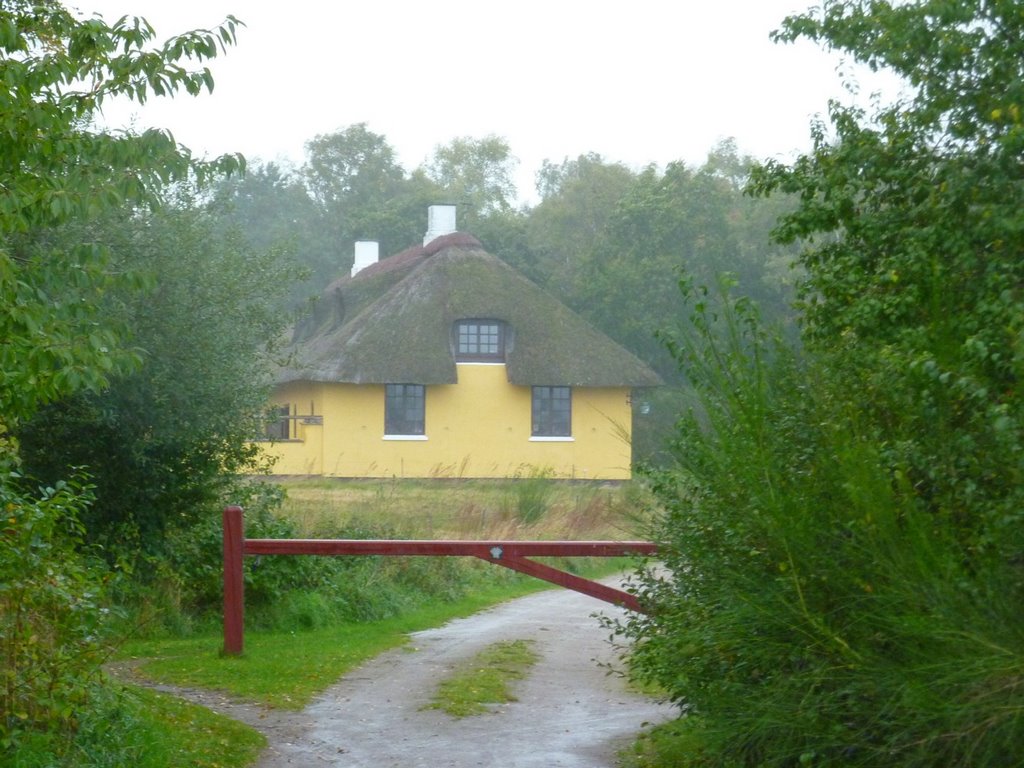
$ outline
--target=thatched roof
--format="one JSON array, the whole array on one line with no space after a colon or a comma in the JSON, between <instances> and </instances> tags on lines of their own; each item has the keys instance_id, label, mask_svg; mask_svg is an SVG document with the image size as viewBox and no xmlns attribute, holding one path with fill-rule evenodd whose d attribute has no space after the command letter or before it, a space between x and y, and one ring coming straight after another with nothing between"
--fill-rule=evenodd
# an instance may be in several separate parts
<instances>
[{"instance_id":1,"label":"thatched roof","mask_svg":"<svg viewBox=\"0 0 1024 768\"><path fill-rule=\"evenodd\" d=\"M312 315L294 329L290 365L279 372L278 381L449 384L457 382L452 336L453 324L460 319L484 318L504 321L510 330L506 345L507 380L516 385L619 386L657 386L661 379L644 363L482 247L474 237L457 232L383 260L328 287Z\"/></svg>"}]
</instances>

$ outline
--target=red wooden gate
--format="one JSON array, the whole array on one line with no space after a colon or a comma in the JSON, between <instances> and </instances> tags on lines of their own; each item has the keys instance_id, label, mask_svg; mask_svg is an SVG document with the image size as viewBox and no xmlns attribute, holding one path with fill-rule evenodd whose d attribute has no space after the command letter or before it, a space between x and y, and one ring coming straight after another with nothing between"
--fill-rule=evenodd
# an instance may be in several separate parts
<instances>
[{"instance_id":1,"label":"red wooden gate","mask_svg":"<svg viewBox=\"0 0 1024 768\"><path fill-rule=\"evenodd\" d=\"M229 506L223 511L224 595L224 654L239 655L243 650L244 598L242 561L244 555L312 555L473 556L494 564L509 568L635 611L643 610L635 595L558 569L527 558L539 556L570 556L607 557L656 554L656 544L644 541L478 541L456 540L368 540L245 539L241 507Z\"/></svg>"}]
</instances>

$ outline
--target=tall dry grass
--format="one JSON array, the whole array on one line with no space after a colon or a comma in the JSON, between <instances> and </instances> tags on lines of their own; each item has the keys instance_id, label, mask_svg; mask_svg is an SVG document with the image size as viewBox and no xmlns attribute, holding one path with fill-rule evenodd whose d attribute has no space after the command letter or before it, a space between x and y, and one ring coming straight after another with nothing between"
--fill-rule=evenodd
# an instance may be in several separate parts
<instances>
[{"instance_id":1,"label":"tall dry grass","mask_svg":"<svg viewBox=\"0 0 1024 768\"><path fill-rule=\"evenodd\" d=\"M393 530L398 537L433 539L557 539L578 540L601 539L617 540L641 538L653 509L652 497L641 483L567 483L536 477L487 481L397 480L290 480L282 483L287 495L280 513L294 524L300 536L316 537L357 523Z\"/></svg>"}]
</instances>

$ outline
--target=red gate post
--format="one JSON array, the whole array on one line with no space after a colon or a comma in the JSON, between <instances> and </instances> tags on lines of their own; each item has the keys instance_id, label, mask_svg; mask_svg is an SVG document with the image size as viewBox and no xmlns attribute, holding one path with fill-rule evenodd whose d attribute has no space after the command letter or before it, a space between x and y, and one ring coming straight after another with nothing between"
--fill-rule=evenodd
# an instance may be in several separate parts
<instances>
[{"instance_id":1,"label":"red gate post","mask_svg":"<svg viewBox=\"0 0 1024 768\"><path fill-rule=\"evenodd\" d=\"M244 590L243 571L243 546L244 534L242 508L237 506L226 506L223 511L223 568L224 590L224 641L223 654L228 655L241 655L243 651Z\"/></svg>"}]
</instances>

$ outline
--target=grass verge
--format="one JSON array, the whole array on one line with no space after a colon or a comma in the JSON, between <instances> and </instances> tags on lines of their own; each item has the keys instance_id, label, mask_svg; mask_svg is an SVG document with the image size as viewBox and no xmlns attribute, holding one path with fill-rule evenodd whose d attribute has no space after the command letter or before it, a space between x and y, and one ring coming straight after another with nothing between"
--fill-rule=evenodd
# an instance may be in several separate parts
<instances>
[{"instance_id":1,"label":"grass verge","mask_svg":"<svg viewBox=\"0 0 1024 768\"><path fill-rule=\"evenodd\" d=\"M619 768L701 768L710 764L705 760L699 721L691 717L677 719L657 726L640 735L629 748L619 753Z\"/></svg>"},{"instance_id":2,"label":"grass verge","mask_svg":"<svg viewBox=\"0 0 1024 768\"><path fill-rule=\"evenodd\" d=\"M130 686L97 692L97 698L73 735L63 737L50 733L36 733L25 738L5 766L12 768L60 768L76 766L131 766L135 768L176 768L183 765L192 768L241 768L252 764L266 744L266 739L253 729L207 709L164 694Z\"/></svg>"},{"instance_id":3,"label":"grass verge","mask_svg":"<svg viewBox=\"0 0 1024 768\"><path fill-rule=\"evenodd\" d=\"M439 709L455 717L461 717L482 714L490 710L490 705L517 701L511 690L510 681L524 679L527 670L537 662L539 658L532 648L532 641L520 639L493 644L482 651L441 682L427 709Z\"/></svg>"},{"instance_id":4,"label":"grass verge","mask_svg":"<svg viewBox=\"0 0 1024 768\"><path fill-rule=\"evenodd\" d=\"M273 707L299 710L344 673L384 651L406 643L409 633L438 626L452 619L466 616L497 603L546 588L545 582L518 576L494 587L478 590L456 601L424 607L402 616L373 622L343 624L301 632L248 632L245 639L245 653L240 657L220 656L221 636L207 636L196 638L129 642L123 649L121 657L142 659L138 669L143 676L158 682L224 691L232 695Z\"/></svg>"}]
</instances>

